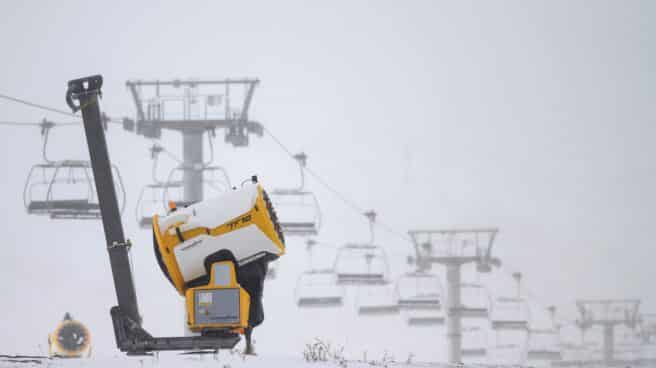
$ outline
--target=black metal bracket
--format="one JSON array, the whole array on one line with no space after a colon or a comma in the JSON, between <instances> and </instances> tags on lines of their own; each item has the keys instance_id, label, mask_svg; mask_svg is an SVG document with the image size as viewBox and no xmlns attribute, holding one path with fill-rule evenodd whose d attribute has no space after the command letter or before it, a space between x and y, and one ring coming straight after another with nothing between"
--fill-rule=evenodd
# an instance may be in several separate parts
<instances>
[{"instance_id":1,"label":"black metal bracket","mask_svg":"<svg viewBox=\"0 0 656 368\"><path fill-rule=\"evenodd\" d=\"M111 314L116 340L117 347L122 351L130 355L149 355L153 352L160 351L191 351L195 352L214 351L222 349L232 349L240 340L239 334L226 331L226 332L215 331L208 335L179 337L153 337L138 324L123 313L118 306L114 306L111 310Z\"/></svg>"},{"instance_id":2,"label":"black metal bracket","mask_svg":"<svg viewBox=\"0 0 656 368\"><path fill-rule=\"evenodd\" d=\"M102 96L101 87L102 89L103 79L101 75L95 75L87 77L71 80L68 83L68 88L66 92L66 102L73 112L74 113L80 110L83 107L75 104L74 100L78 100L83 95L94 94L100 97Z\"/></svg>"},{"instance_id":3,"label":"black metal bracket","mask_svg":"<svg viewBox=\"0 0 656 368\"><path fill-rule=\"evenodd\" d=\"M116 241L106 247L110 250L114 248L124 248L128 250L132 247L132 244L130 240L128 239L124 242L120 242Z\"/></svg>"}]
</instances>

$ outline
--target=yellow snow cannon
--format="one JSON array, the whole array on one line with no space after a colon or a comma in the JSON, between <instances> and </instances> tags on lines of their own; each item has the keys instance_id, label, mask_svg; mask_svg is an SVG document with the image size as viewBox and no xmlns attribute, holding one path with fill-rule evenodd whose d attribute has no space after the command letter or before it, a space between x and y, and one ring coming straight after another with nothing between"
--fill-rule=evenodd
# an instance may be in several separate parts
<instances>
[{"instance_id":1,"label":"yellow snow cannon","mask_svg":"<svg viewBox=\"0 0 656 368\"><path fill-rule=\"evenodd\" d=\"M228 333L246 333L248 341L250 337L250 329L263 321L261 297L268 262L276 259L285 253L284 238L274 210L266 193L254 177L240 188L231 190L213 199L206 200L184 207L177 207L172 203L168 215L153 217L154 248L160 266L163 272L176 289L186 300L187 327L190 332L205 335Z\"/></svg>"},{"instance_id":2,"label":"yellow snow cannon","mask_svg":"<svg viewBox=\"0 0 656 368\"><path fill-rule=\"evenodd\" d=\"M73 320L70 314L66 313L62 321L58 325L52 333L48 335L49 356L61 358L76 358L89 357L91 353L91 337L89 331L83 324L78 321Z\"/></svg>"}]
</instances>

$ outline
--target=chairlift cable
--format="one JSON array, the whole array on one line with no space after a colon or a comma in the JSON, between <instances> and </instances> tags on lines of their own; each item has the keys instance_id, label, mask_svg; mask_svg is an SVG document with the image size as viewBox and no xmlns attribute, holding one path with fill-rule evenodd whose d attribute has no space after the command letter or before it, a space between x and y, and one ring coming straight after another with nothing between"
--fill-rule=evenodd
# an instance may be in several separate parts
<instances>
[{"instance_id":1,"label":"chairlift cable","mask_svg":"<svg viewBox=\"0 0 656 368\"><path fill-rule=\"evenodd\" d=\"M336 189L321 177L317 172L306 166L302 166L302 170L303 170L310 175L325 188L346 205L358 214L362 214L367 211L345 195ZM406 242L412 244L412 240L405 234L396 230L384 222L377 218L375 224L391 234ZM291 158L295 160L294 155L291 150L286 147L268 128L264 127L264 130L281 149Z\"/></svg>"},{"instance_id":2,"label":"chairlift cable","mask_svg":"<svg viewBox=\"0 0 656 368\"><path fill-rule=\"evenodd\" d=\"M2 94L0 94L0 98L4 99L21 104L39 109L64 115L78 118L79 116L64 110L62 110L48 106L39 104L33 102ZM2 121L0 125L13 126L29 126L40 125L40 123L32 123L10 122L6 122ZM67 126L80 125L83 123L81 122L76 122L54 123L54 126ZM108 124L122 124L122 121L114 118L107 117L104 122Z\"/></svg>"},{"instance_id":3,"label":"chairlift cable","mask_svg":"<svg viewBox=\"0 0 656 368\"><path fill-rule=\"evenodd\" d=\"M66 111L47 106L35 103L25 100L10 96L2 94L0 94L0 98L8 100L14 102L22 104L39 109L56 113L72 117L77 117L77 115L71 113Z\"/></svg>"},{"instance_id":4,"label":"chairlift cable","mask_svg":"<svg viewBox=\"0 0 656 368\"><path fill-rule=\"evenodd\" d=\"M542 309L548 312L549 307L541 301L542 299L536 296L536 295L532 290L527 287L525 282L523 282L522 287L522 291L526 293L530 300L538 305ZM564 324L572 326L576 326L576 320L565 316L558 309L555 316L558 321ZM499 268L509 276L512 277L515 273L519 272L517 268L511 265L510 266L506 260Z\"/></svg>"},{"instance_id":5,"label":"chairlift cable","mask_svg":"<svg viewBox=\"0 0 656 368\"><path fill-rule=\"evenodd\" d=\"M4 121L0 121L0 125L3 126L18 126L33 127L37 127L42 125L42 123L26 122ZM55 127L60 126L69 126L78 125L82 123L80 122L65 122L61 123L53 123L54 128Z\"/></svg>"},{"instance_id":6,"label":"chairlift cable","mask_svg":"<svg viewBox=\"0 0 656 368\"><path fill-rule=\"evenodd\" d=\"M4 121L0 121L0 125L7 126L23 126L30 127L37 126L41 125L39 123L27 122L16 122Z\"/></svg>"}]
</instances>

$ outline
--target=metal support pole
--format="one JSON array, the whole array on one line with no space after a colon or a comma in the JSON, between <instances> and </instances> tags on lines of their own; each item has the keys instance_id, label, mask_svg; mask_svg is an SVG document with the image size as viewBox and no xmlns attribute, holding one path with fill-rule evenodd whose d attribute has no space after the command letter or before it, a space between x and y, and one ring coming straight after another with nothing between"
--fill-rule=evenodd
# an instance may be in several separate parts
<instances>
[{"instance_id":1,"label":"metal support pole","mask_svg":"<svg viewBox=\"0 0 656 368\"><path fill-rule=\"evenodd\" d=\"M614 327L612 323L608 323L603 325L604 331L603 347L604 357L604 364L610 365L614 358L613 349L614 351Z\"/></svg>"},{"instance_id":2,"label":"metal support pole","mask_svg":"<svg viewBox=\"0 0 656 368\"><path fill-rule=\"evenodd\" d=\"M116 293L120 310L134 322L140 324L141 320L139 313L136 292L132 275L129 248L125 240L113 177L99 105L102 83L102 78L100 75L69 81L68 85L67 102L74 110L81 109L84 126L99 204ZM73 104L74 99L79 100L79 107Z\"/></svg>"},{"instance_id":3,"label":"metal support pole","mask_svg":"<svg viewBox=\"0 0 656 368\"><path fill-rule=\"evenodd\" d=\"M193 203L203 201L203 131L183 131L183 175L184 197L184 201L188 203Z\"/></svg>"},{"instance_id":4,"label":"metal support pole","mask_svg":"<svg viewBox=\"0 0 656 368\"><path fill-rule=\"evenodd\" d=\"M448 351L448 362L451 364L457 364L461 362L461 345L462 341L461 328L461 315L460 311L461 303L460 287L461 281L460 268L460 264L456 263L450 263L445 265L447 272L446 276L447 282L447 306L448 310L447 327Z\"/></svg>"}]
</instances>

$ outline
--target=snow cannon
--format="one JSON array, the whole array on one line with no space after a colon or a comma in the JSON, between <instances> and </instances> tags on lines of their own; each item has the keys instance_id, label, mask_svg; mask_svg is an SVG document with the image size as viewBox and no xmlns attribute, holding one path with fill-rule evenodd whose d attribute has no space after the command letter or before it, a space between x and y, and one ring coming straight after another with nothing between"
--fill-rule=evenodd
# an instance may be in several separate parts
<instances>
[{"instance_id":1,"label":"snow cannon","mask_svg":"<svg viewBox=\"0 0 656 368\"><path fill-rule=\"evenodd\" d=\"M188 331L211 336L223 333L243 333L263 321L263 314L261 301L263 284L268 264L285 253L284 238L274 210L266 192L257 181L257 177L252 177L250 181L213 199L209 199L181 208L172 203L166 216L154 215L153 220L154 250L160 267L167 278L185 300Z\"/></svg>"},{"instance_id":2,"label":"snow cannon","mask_svg":"<svg viewBox=\"0 0 656 368\"><path fill-rule=\"evenodd\" d=\"M73 320L69 313L66 313L62 321L48 337L49 357L68 358L78 358L91 356L91 338L88 329L80 322Z\"/></svg>"}]
</instances>

